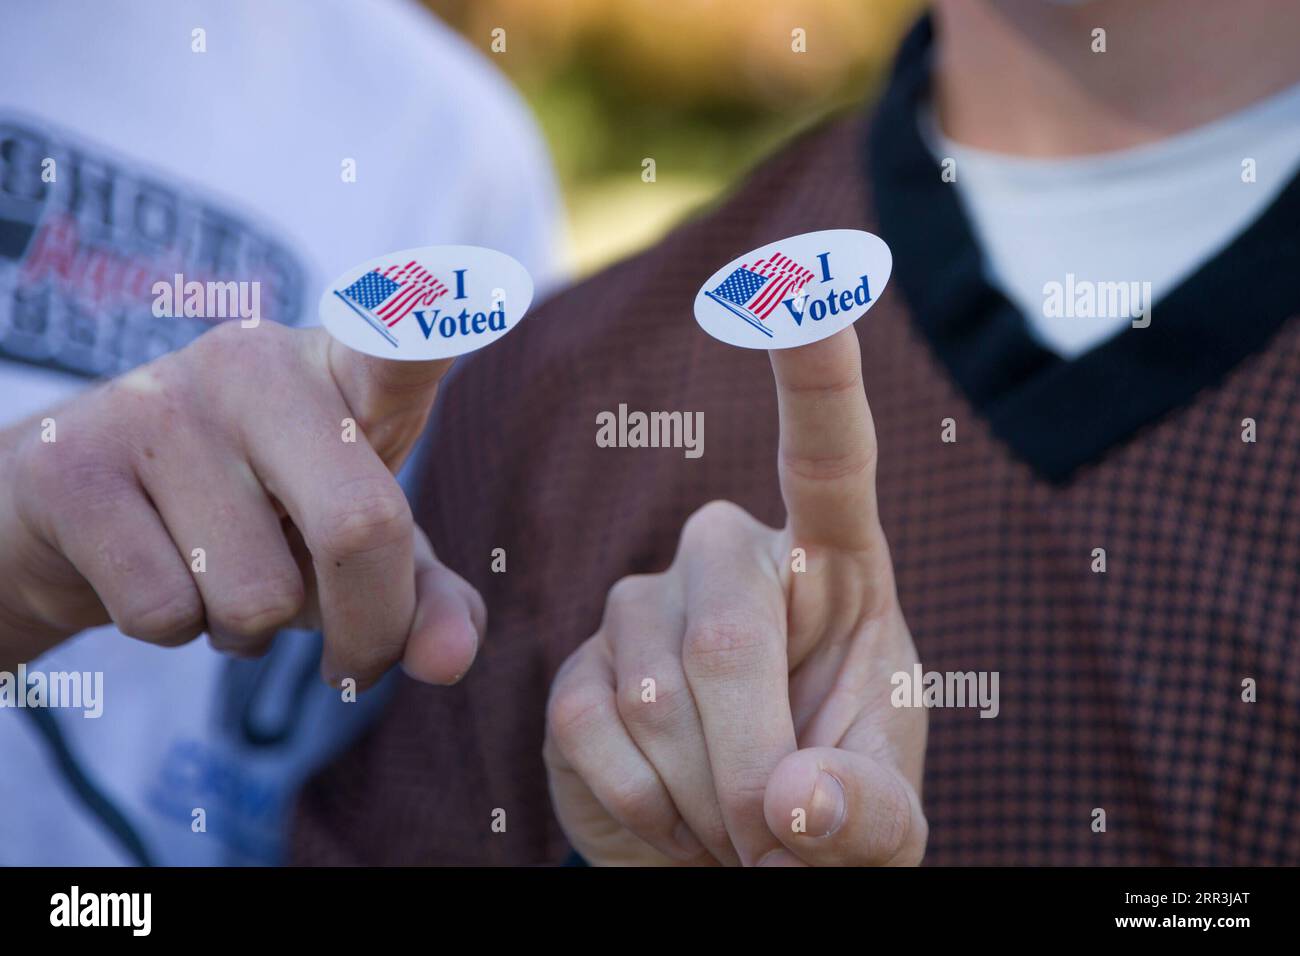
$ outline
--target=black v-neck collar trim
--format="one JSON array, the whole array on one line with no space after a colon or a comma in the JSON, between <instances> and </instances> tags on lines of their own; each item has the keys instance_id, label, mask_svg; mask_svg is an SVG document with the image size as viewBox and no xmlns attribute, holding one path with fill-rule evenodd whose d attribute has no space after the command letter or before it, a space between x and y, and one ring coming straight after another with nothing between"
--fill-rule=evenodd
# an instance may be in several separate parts
<instances>
[{"instance_id":1,"label":"black v-neck collar trim","mask_svg":"<svg viewBox=\"0 0 1300 956\"><path fill-rule=\"evenodd\" d=\"M894 254L894 276L928 342L969 400L999 438L1046 479L1059 485L1146 425L1190 401L1199 391L1220 381L1240 361L1262 349L1286 319L1300 312L1300 175L1294 178L1252 226L1153 307L1148 328L1130 328L1074 359L1064 359L1035 342L1023 316L984 276L981 252L957 198L955 185L941 181L940 169L923 140L918 123L918 107L928 90L931 24L924 18L903 43L891 82L870 129L867 159L881 233Z\"/></svg>"}]
</instances>

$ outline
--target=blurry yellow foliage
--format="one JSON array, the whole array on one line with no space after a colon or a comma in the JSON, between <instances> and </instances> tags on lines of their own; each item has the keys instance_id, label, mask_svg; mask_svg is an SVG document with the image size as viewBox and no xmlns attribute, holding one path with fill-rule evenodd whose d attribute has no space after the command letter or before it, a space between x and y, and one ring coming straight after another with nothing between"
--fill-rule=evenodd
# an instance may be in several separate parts
<instances>
[{"instance_id":1,"label":"blurry yellow foliage","mask_svg":"<svg viewBox=\"0 0 1300 956\"><path fill-rule=\"evenodd\" d=\"M485 50L495 27L507 30L507 55L496 58L500 66L522 82L537 81L557 71L581 53L598 62L602 73L611 81L666 99L745 103L782 112L799 102L819 101L847 93L852 86L876 75L887 63L901 34L923 5L919 0L429 0L429 7ZM804 30L807 53L792 52L794 30Z\"/></svg>"},{"instance_id":2,"label":"blurry yellow foliage","mask_svg":"<svg viewBox=\"0 0 1300 956\"><path fill-rule=\"evenodd\" d=\"M924 4L919 0L424 0L430 8L514 79L532 106L546 134L568 203L571 265L581 275L642 247L726 189L748 166L795 131L836 108L871 96L903 33ZM657 178L653 184L642 181L642 162L648 156L657 162ZM505 52L493 51L493 34L505 30ZM795 31L800 31L804 52L796 52Z\"/></svg>"}]
</instances>

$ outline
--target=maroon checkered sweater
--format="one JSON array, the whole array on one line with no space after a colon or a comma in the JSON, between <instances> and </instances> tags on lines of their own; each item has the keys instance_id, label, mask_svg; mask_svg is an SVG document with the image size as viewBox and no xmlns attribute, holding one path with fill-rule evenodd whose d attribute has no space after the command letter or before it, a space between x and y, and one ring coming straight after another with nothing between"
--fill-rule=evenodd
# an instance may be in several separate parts
<instances>
[{"instance_id":1,"label":"maroon checkered sweater","mask_svg":"<svg viewBox=\"0 0 1300 956\"><path fill-rule=\"evenodd\" d=\"M1263 345L1214 381L1064 475L1048 478L1010 449L937 355L896 281L858 325L866 387L879 434L879 507L895 561L901 602L927 671L1000 671L1001 711L995 720L957 709L932 710L923 797L931 829L928 864L1300 864L1300 648L1296 613L1300 574L1300 319L1283 320ZM767 355L722 345L694 326L691 310L697 288L722 262L776 238L826 228L861 228L884 235L863 169L864 122L850 117L803 136L760 169L729 199L650 250L550 300L503 340L461 361L437 403L419 513L442 558L479 588L489 609L489 635L469 676L452 690L422 686L405 678L381 723L307 787L298 809L292 855L305 863L536 863L563 859L567 845L550 807L541 750L548 683L565 657L597 628L607 590L621 576L666 568L686 516L712 498L731 499L772 525L784 520L776 477L777 413ZM622 403L639 410L704 411L705 454L689 461L680 450L598 448L596 416ZM1122 379L1111 394L1078 394L1080 409L1127 401ZM507 573L489 570L494 548L507 551ZM956 420L957 442L941 442L941 420ZM1258 442L1242 442L1241 422L1256 419ZM1107 551L1106 573L1091 571L1095 547ZM1106 832L1092 831L1094 807L1106 810ZM1245 678L1257 683L1257 701L1242 701ZM490 828L497 808L506 810L506 832Z\"/></svg>"}]
</instances>

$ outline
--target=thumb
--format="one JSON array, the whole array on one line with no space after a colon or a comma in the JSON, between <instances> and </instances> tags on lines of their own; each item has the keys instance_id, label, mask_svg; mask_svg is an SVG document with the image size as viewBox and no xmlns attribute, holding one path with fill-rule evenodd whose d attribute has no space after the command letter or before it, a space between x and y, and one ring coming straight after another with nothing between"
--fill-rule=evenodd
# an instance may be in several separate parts
<instances>
[{"instance_id":1,"label":"thumb","mask_svg":"<svg viewBox=\"0 0 1300 956\"><path fill-rule=\"evenodd\" d=\"M915 791L895 768L874 758L835 748L818 747L800 750L786 756L775 768L766 789L764 804L765 819L772 832L797 859L814 866L876 865L917 865L923 855L927 836L926 823Z\"/></svg>"},{"instance_id":2,"label":"thumb","mask_svg":"<svg viewBox=\"0 0 1300 956\"><path fill-rule=\"evenodd\" d=\"M318 332L325 337L326 358L330 373L344 400L371 444L389 466L395 468L414 444L432 407L439 385L455 359L409 361L380 358L351 349L334 339L323 329Z\"/></svg>"},{"instance_id":3,"label":"thumb","mask_svg":"<svg viewBox=\"0 0 1300 956\"><path fill-rule=\"evenodd\" d=\"M458 683L473 662L486 630L486 611L483 600L473 586L438 560L424 532L417 528L415 543L416 587L416 610L402 663L406 675L423 682L442 685Z\"/></svg>"}]
</instances>

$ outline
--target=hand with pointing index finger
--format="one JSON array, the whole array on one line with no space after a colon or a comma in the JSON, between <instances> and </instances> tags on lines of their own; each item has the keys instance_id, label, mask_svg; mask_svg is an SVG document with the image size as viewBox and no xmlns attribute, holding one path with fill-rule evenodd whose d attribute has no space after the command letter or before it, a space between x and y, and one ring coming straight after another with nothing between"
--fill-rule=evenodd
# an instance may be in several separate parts
<instances>
[{"instance_id":1,"label":"hand with pointing index finger","mask_svg":"<svg viewBox=\"0 0 1300 956\"><path fill-rule=\"evenodd\" d=\"M187 346L96 388L43 415L54 422L55 442L42 441L40 421L29 421L0 432L0 668L30 659L79 630L112 621L126 634L157 644L178 645L206 630L214 646L238 655L257 654L287 625L320 627L324 633L323 675L334 684L349 677L365 688L399 660L415 678L442 683L454 681L470 666L486 621L482 601L470 585L437 561L393 475L419 437L449 361L385 361L347 349L321 329L293 330L266 321L251 329L228 321ZM191 561L196 548L203 551L201 570Z\"/></svg>"},{"instance_id":2,"label":"hand with pointing index finger","mask_svg":"<svg viewBox=\"0 0 1300 956\"><path fill-rule=\"evenodd\" d=\"M851 328L808 346L771 352L780 412L779 478L789 518L781 531L765 527L735 505L715 501L687 520L673 564L665 573L624 578L610 591L600 629L568 659L554 680L548 707L545 756L556 813L573 847L593 864L795 865L905 865L921 861L928 836L920 795L926 736L926 711L891 707L891 674L911 670L918 657L897 600L892 565L878 518L874 484L877 445L863 387L857 338ZM806 553L806 571L793 571L795 548Z\"/></svg>"}]
</instances>

